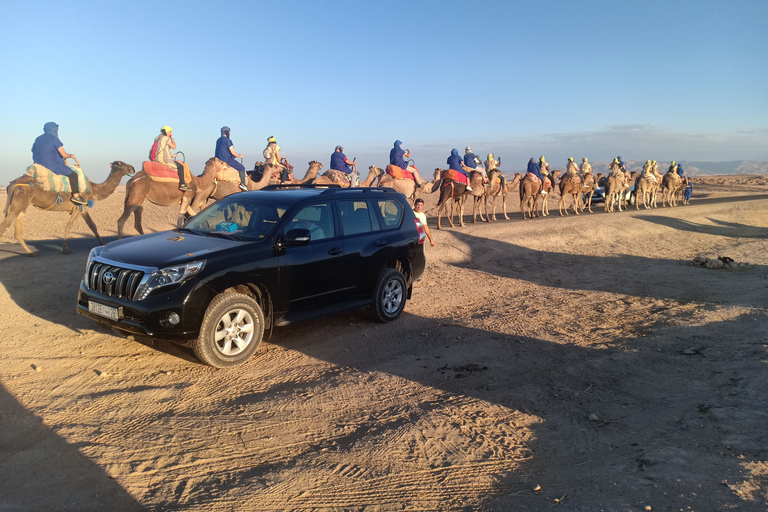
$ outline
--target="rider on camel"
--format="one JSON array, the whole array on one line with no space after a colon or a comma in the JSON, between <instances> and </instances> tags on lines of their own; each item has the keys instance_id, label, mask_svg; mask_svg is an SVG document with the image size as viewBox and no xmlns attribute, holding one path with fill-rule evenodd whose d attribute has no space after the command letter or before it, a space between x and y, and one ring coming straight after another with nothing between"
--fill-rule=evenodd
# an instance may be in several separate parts
<instances>
[{"instance_id":1,"label":"rider on camel","mask_svg":"<svg viewBox=\"0 0 768 512\"><path fill-rule=\"evenodd\" d=\"M544 184L545 176L541 172L540 166L536 162L534 157L529 160L527 168L527 172L540 180L542 184L541 191L542 196L548 194L544 189ZM542 156L540 161L544 161L544 157Z\"/></svg>"},{"instance_id":2,"label":"rider on camel","mask_svg":"<svg viewBox=\"0 0 768 512\"><path fill-rule=\"evenodd\" d=\"M171 126L166 125L161 128L161 133L154 139L156 143L157 152L153 161L167 166L168 167L177 169L179 181L179 190L184 192L192 190L185 182L184 167L181 162L176 162L176 155L172 155L170 149L176 149L176 143L173 137Z\"/></svg>"},{"instance_id":3,"label":"rider on camel","mask_svg":"<svg viewBox=\"0 0 768 512\"><path fill-rule=\"evenodd\" d=\"M231 129L227 126L223 126L220 131L221 135L217 140L215 150L215 157L222 161L230 167L238 171L240 179L239 189L247 191L246 180L246 170L243 164L235 160L235 157L240 158L244 156L236 152L230 137Z\"/></svg>"},{"instance_id":4,"label":"rider on camel","mask_svg":"<svg viewBox=\"0 0 768 512\"><path fill-rule=\"evenodd\" d=\"M49 122L44 124L44 133L36 138L33 144L32 150L34 163L46 168L55 174L60 175L67 176L72 191L70 201L77 205L84 205L88 202L80 195L79 190L78 174L66 165L66 158L75 158L73 154L67 153L64 149L63 144L58 137L58 129L59 125L54 122Z\"/></svg>"},{"instance_id":5,"label":"rider on camel","mask_svg":"<svg viewBox=\"0 0 768 512\"><path fill-rule=\"evenodd\" d=\"M448 157L447 162L449 169L453 170L459 173L467 178L466 190L472 193L473 189L471 187L469 182L470 178L470 173L467 171L465 169L464 163L462 159L459 155L458 150L455 148L451 150L451 155Z\"/></svg>"},{"instance_id":6,"label":"rider on camel","mask_svg":"<svg viewBox=\"0 0 768 512\"><path fill-rule=\"evenodd\" d=\"M486 175L485 168L481 165L483 161L472 152L472 148L468 145L465 149L465 155L463 160L466 167L476 172L479 172L483 177L483 181L486 186L489 186L488 176Z\"/></svg>"},{"instance_id":7,"label":"rider on camel","mask_svg":"<svg viewBox=\"0 0 768 512\"><path fill-rule=\"evenodd\" d=\"M337 145L330 159L330 170L336 170L346 174L350 181L350 186L356 187L358 183L358 178L356 165L355 161L351 161L343 154L344 149L341 145Z\"/></svg>"},{"instance_id":8,"label":"rider on camel","mask_svg":"<svg viewBox=\"0 0 768 512\"><path fill-rule=\"evenodd\" d=\"M592 170L591 164L588 163L588 160L585 156L582 160L582 165L581 163L580 170L583 178L589 174L591 174Z\"/></svg>"},{"instance_id":9,"label":"rider on camel","mask_svg":"<svg viewBox=\"0 0 768 512\"><path fill-rule=\"evenodd\" d=\"M489 153L486 160L484 164L487 176L490 176L492 170L496 170L500 164L500 158L498 161L494 159L494 153ZM502 189L506 188L506 178L500 170L498 175L501 182Z\"/></svg>"},{"instance_id":10,"label":"rider on camel","mask_svg":"<svg viewBox=\"0 0 768 512\"><path fill-rule=\"evenodd\" d=\"M421 177L418 170L415 166L410 165L409 166L405 159L410 159L410 150L403 150L401 147L403 141L395 140L393 149L390 152L390 164L400 169L406 173L410 173L412 175L417 187L422 186L425 182Z\"/></svg>"}]
</instances>

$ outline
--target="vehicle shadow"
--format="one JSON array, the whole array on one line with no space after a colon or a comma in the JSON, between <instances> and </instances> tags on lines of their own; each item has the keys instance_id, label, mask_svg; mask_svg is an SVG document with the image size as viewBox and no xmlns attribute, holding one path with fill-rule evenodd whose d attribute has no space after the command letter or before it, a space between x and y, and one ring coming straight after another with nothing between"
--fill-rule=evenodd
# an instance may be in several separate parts
<instances>
[{"instance_id":1,"label":"vehicle shadow","mask_svg":"<svg viewBox=\"0 0 768 512\"><path fill-rule=\"evenodd\" d=\"M636 215L637 219L683 231L699 233L710 235L738 238L763 239L768 239L768 228L727 222L711 218L706 219L717 225L707 225L676 218L654 215Z\"/></svg>"},{"instance_id":2,"label":"vehicle shadow","mask_svg":"<svg viewBox=\"0 0 768 512\"><path fill-rule=\"evenodd\" d=\"M0 432L0 510L111 510L140 511L146 509L98 465L79 452L79 446L69 444L43 423L41 419L27 410L0 383L0 417L3 423Z\"/></svg>"}]
</instances>

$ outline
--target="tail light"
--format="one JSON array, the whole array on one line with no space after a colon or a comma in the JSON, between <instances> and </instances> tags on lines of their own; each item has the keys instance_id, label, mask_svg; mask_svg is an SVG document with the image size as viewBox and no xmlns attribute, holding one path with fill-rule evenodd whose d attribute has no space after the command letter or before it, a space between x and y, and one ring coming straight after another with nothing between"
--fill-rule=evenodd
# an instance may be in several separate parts
<instances>
[{"instance_id":1,"label":"tail light","mask_svg":"<svg viewBox=\"0 0 768 512\"><path fill-rule=\"evenodd\" d=\"M426 238L426 233L424 227L422 223L419 219L416 218L415 221L419 237L418 242L420 244L424 243L424 242Z\"/></svg>"}]
</instances>

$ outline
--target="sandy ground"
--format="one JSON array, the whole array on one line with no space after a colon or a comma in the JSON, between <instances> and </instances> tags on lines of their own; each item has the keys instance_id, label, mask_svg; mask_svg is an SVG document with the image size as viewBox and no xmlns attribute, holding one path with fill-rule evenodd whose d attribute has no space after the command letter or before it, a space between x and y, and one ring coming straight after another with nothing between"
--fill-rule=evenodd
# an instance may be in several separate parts
<instances>
[{"instance_id":1,"label":"sandy ground","mask_svg":"<svg viewBox=\"0 0 768 512\"><path fill-rule=\"evenodd\" d=\"M93 238L83 221L77 224L69 255L59 254L66 214L30 210L25 218L27 241L41 256L29 259L7 230L0 243L0 510L395 511L459 510L670 511L765 511L768 506L768 263L768 181L763 177L701 178L689 207L559 217L553 197L550 218L521 221L516 197L509 200L514 219L438 231L430 218L437 247L427 247L428 267L402 317L392 324L376 324L359 311L279 329L248 364L227 371L202 366L189 351L162 341L126 338L74 313L76 292ZM104 239L113 241L124 195L122 189L91 211ZM690 264L696 255L728 256L747 265L735 270L712 270ZM170 229L177 212L149 206L145 214L145 229ZM434 212L435 195L427 198L428 213Z\"/></svg>"}]
</instances>

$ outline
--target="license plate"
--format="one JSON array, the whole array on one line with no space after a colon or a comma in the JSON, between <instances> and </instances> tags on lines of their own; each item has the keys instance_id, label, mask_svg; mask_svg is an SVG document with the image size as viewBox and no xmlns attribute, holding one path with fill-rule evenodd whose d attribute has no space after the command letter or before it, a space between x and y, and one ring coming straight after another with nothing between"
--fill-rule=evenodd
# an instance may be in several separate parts
<instances>
[{"instance_id":1,"label":"license plate","mask_svg":"<svg viewBox=\"0 0 768 512\"><path fill-rule=\"evenodd\" d=\"M105 317L116 321L119 320L119 309L111 307L92 301L88 302L89 307L89 311L97 315Z\"/></svg>"}]
</instances>

